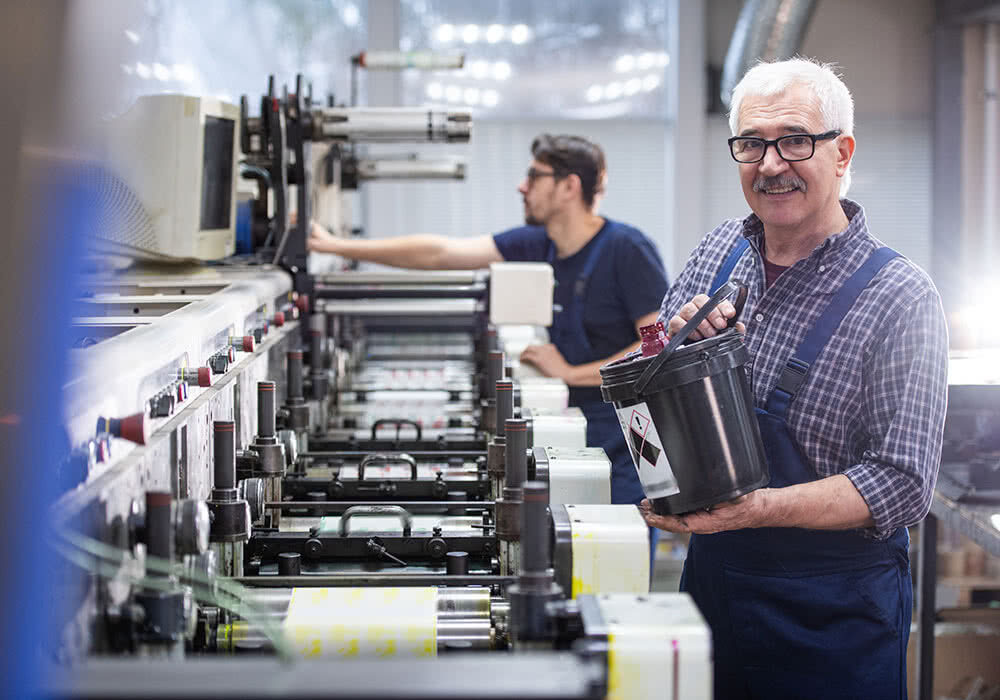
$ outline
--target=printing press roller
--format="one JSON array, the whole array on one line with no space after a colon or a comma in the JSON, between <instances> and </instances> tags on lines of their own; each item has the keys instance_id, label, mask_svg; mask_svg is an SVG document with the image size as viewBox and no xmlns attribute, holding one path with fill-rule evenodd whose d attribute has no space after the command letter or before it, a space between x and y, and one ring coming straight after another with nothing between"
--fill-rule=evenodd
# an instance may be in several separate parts
<instances>
[{"instance_id":1,"label":"printing press roller","mask_svg":"<svg viewBox=\"0 0 1000 700\"><path fill-rule=\"evenodd\" d=\"M297 588L251 589L243 601L253 612L251 618L219 623L214 650L220 652L273 651L273 644L262 625L265 620L281 632L298 656L331 659L357 657L427 657L448 650L486 650L494 647L497 623L503 629L508 604L501 600L491 601L490 589L483 587L447 588L411 587L407 588Z\"/></svg>"}]
</instances>

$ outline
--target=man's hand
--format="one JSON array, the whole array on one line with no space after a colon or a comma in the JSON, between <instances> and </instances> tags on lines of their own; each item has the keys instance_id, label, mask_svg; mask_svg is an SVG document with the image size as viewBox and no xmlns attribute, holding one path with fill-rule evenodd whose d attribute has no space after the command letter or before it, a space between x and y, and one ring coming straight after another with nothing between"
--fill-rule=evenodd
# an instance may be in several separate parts
<instances>
[{"instance_id":1,"label":"man's hand","mask_svg":"<svg viewBox=\"0 0 1000 700\"><path fill-rule=\"evenodd\" d=\"M649 500L643 499L639 506L640 512L648 525L668 532L707 534L749 528L766 526L767 489L759 489L734 500L717 504L709 510L701 510L683 514L662 516L653 512Z\"/></svg>"},{"instance_id":2,"label":"man's hand","mask_svg":"<svg viewBox=\"0 0 1000 700\"><path fill-rule=\"evenodd\" d=\"M730 319L736 316L736 309L730 301L724 300L714 309L708 315L689 336L688 340L693 341L714 336L726 328ZM681 308L676 315L669 320L667 332L669 337L673 337L698 311L711 298L703 293L695 297ZM736 328L742 334L746 332L745 325L741 322L736 322Z\"/></svg>"},{"instance_id":3,"label":"man's hand","mask_svg":"<svg viewBox=\"0 0 1000 700\"><path fill-rule=\"evenodd\" d=\"M323 226L314 221L310 221L309 234L307 242L307 248L312 251L332 253L336 251L338 239Z\"/></svg>"},{"instance_id":4,"label":"man's hand","mask_svg":"<svg viewBox=\"0 0 1000 700\"><path fill-rule=\"evenodd\" d=\"M530 345L520 354L520 361L532 364L540 370L545 376L559 378L568 382L569 375L572 367L564 358L554 344L550 343L542 345Z\"/></svg>"}]
</instances>

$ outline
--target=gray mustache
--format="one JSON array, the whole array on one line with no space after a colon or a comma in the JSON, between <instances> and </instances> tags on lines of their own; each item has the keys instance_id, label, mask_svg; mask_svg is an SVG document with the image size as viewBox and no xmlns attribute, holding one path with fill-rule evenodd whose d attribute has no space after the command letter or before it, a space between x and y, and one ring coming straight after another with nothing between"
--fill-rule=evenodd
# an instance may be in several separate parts
<instances>
[{"instance_id":1,"label":"gray mustache","mask_svg":"<svg viewBox=\"0 0 1000 700\"><path fill-rule=\"evenodd\" d=\"M807 188L806 183L800 178L796 176L780 175L769 177L763 176L756 179L753 184L753 192L759 192L768 189L774 189L788 187L794 187L804 192Z\"/></svg>"}]
</instances>

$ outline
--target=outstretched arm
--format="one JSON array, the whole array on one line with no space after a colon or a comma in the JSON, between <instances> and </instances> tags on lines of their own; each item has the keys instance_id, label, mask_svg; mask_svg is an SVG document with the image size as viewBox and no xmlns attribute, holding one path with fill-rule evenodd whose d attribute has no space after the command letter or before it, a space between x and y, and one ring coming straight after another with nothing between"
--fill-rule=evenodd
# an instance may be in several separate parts
<instances>
[{"instance_id":1,"label":"outstretched arm","mask_svg":"<svg viewBox=\"0 0 1000 700\"><path fill-rule=\"evenodd\" d=\"M345 258L409 269L477 269L485 267L494 262L502 262L503 258L495 244L492 236L487 235L470 238L452 238L431 234L419 234L379 240L370 240L336 237L314 221L310 227L308 246L310 250L335 254Z\"/></svg>"}]
</instances>

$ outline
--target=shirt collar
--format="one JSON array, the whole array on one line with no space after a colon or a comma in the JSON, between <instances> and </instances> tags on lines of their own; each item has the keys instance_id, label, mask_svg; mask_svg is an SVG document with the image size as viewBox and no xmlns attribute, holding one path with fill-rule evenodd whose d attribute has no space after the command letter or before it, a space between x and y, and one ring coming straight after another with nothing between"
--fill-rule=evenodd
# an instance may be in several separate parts
<instances>
[{"instance_id":1,"label":"shirt collar","mask_svg":"<svg viewBox=\"0 0 1000 700\"><path fill-rule=\"evenodd\" d=\"M840 203L849 222L845 229L829 236L813 250L808 259L810 267L836 264L857 247L853 244L860 238L870 237L863 206L852 200L842 198ZM763 222L752 213L742 221L742 235L749 240L759 254L764 233Z\"/></svg>"}]
</instances>

